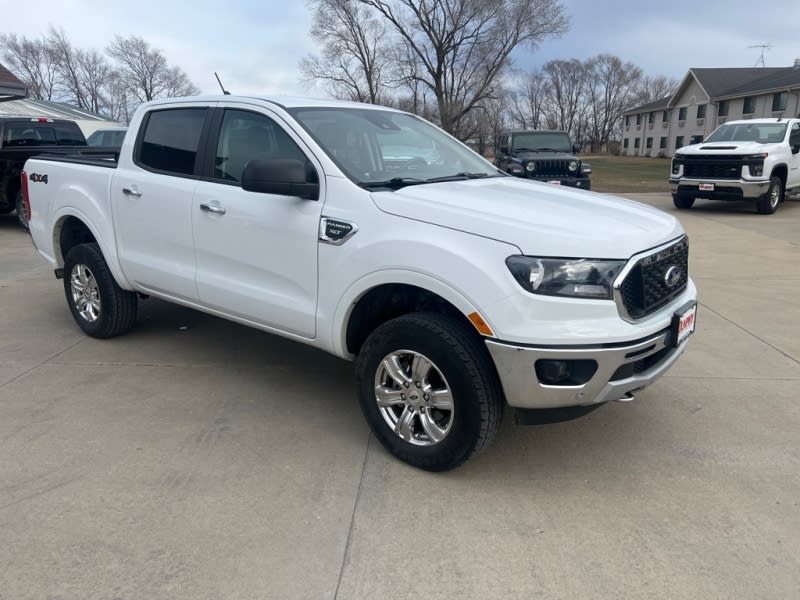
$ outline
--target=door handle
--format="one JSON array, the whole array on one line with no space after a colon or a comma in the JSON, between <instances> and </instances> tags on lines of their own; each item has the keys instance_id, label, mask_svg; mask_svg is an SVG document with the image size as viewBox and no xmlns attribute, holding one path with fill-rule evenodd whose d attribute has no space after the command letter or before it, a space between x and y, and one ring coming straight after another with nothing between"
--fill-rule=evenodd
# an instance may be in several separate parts
<instances>
[{"instance_id":1,"label":"door handle","mask_svg":"<svg viewBox=\"0 0 800 600\"><path fill-rule=\"evenodd\" d=\"M210 203L200 203L200 209L204 211L204 212L208 212L223 215L226 213L226 209L217 203L214 202Z\"/></svg>"},{"instance_id":2,"label":"door handle","mask_svg":"<svg viewBox=\"0 0 800 600\"><path fill-rule=\"evenodd\" d=\"M142 194L135 185L130 185L132 186L122 188L122 192L126 195L136 197L141 197Z\"/></svg>"}]
</instances>

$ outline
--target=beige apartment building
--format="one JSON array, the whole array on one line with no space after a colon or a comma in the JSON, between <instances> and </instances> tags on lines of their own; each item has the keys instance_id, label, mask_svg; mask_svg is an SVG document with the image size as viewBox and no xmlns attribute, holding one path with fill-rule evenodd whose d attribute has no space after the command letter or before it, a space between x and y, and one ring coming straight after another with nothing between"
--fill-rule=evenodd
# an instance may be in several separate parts
<instances>
[{"instance_id":1,"label":"beige apartment building","mask_svg":"<svg viewBox=\"0 0 800 600\"><path fill-rule=\"evenodd\" d=\"M631 156L669 157L682 146L700 142L721 124L728 120L773 117L793 118L800 115L800 58L792 67L778 68L694 68L689 70L674 94L651 103L638 106L623 113L621 154Z\"/></svg>"}]
</instances>

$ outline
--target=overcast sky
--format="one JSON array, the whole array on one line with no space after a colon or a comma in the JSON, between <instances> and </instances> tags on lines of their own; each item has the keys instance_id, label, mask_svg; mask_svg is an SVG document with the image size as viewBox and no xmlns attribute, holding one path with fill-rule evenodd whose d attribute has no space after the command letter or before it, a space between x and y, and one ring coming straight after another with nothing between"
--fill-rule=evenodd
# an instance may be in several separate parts
<instances>
[{"instance_id":1,"label":"overcast sky","mask_svg":"<svg viewBox=\"0 0 800 600\"><path fill-rule=\"evenodd\" d=\"M38 36L51 24L63 28L76 46L104 48L115 34L138 34L163 51L171 63L182 67L203 92L218 93L213 71L219 72L227 88L234 93L293 94L322 95L321 91L307 90L299 80L298 59L314 49L308 35L310 16L304 0L136 0L0 0L0 32ZM767 13L751 0L677 0L653 2L649 0L563 0L571 20L570 31L558 40L545 40L536 50L522 49L515 54L516 66L534 68L553 58L586 58L601 53L612 53L641 67L648 74L681 78L690 67L753 67L759 59L760 49L747 46L770 43L773 47L765 53L766 66L791 66L795 58L800 58L800 0L769 0Z\"/></svg>"}]
</instances>

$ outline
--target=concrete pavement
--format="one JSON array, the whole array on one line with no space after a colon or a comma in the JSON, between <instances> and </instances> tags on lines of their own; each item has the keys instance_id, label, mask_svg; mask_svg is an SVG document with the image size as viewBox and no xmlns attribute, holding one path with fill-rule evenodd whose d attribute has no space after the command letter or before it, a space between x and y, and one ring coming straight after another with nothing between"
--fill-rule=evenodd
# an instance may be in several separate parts
<instances>
[{"instance_id":1,"label":"concrete pavement","mask_svg":"<svg viewBox=\"0 0 800 600\"><path fill-rule=\"evenodd\" d=\"M700 291L698 330L685 356L663 380L640 394L635 403L609 405L575 422L539 427L518 427L507 417L493 447L458 470L441 476L420 472L392 459L370 436L355 399L351 365L309 348L154 299L143 303L135 331L107 342L85 338L70 318L61 287L9 216L0 222L0 600L364 598L800 598L800 444L800 201L787 201L773 217L758 216L742 205L698 202L694 210L677 213L690 233L692 272ZM667 194L647 194L637 198L672 212Z\"/></svg>"}]
</instances>

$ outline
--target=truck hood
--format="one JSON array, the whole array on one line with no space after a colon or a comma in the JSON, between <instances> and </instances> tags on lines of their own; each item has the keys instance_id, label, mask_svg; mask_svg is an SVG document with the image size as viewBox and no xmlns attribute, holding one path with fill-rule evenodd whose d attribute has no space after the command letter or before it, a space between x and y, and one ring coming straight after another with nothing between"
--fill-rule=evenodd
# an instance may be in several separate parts
<instances>
[{"instance_id":1,"label":"truck hood","mask_svg":"<svg viewBox=\"0 0 800 600\"><path fill-rule=\"evenodd\" d=\"M782 144L765 144L749 141L741 142L717 142L696 144L680 148L680 150L676 152L676 156L680 156L707 155L712 152L716 152L727 155L743 155L758 154L768 152Z\"/></svg>"},{"instance_id":2,"label":"truck hood","mask_svg":"<svg viewBox=\"0 0 800 600\"><path fill-rule=\"evenodd\" d=\"M516 152L511 155L514 158L521 161L536 160L577 160L576 155L566 152L541 152L528 151L524 152Z\"/></svg>"},{"instance_id":3,"label":"truck hood","mask_svg":"<svg viewBox=\"0 0 800 600\"><path fill-rule=\"evenodd\" d=\"M632 255L676 238L684 232L677 219L664 212L636 202L617 197L510 177L493 178L415 185L395 191L372 192L372 198L378 208L387 213L494 239L515 245L525 254L544 256L627 259Z\"/></svg>"}]
</instances>

